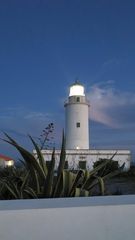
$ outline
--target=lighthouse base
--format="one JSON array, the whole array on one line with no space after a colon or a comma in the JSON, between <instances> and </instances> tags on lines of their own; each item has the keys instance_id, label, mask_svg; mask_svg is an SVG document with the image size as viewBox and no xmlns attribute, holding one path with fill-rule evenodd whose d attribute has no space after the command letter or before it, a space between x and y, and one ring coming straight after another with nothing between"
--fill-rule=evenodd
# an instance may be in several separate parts
<instances>
[{"instance_id":1,"label":"lighthouse base","mask_svg":"<svg viewBox=\"0 0 135 240\"><path fill-rule=\"evenodd\" d=\"M93 164L100 159L111 159L113 155L113 159L111 160L118 161L120 167L121 166L125 163L124 170L124 171L128 171L130 169L131 161L131 151L129 150L86 150L82 150L78 149L80 150L66 150L66 160L65 167L69 169L78 169L80 168L85 169L89 169L89 170L93 169ZM46 162L49 163L50 159L51 161L52 150L42 150L42 153ZM55 150L55 159L56 157L55 169L57 169L59 163L60 155L60 150ZM33 152L35 156L36 155L36 151L34 150Z\"/></svg>"}]
</instances>

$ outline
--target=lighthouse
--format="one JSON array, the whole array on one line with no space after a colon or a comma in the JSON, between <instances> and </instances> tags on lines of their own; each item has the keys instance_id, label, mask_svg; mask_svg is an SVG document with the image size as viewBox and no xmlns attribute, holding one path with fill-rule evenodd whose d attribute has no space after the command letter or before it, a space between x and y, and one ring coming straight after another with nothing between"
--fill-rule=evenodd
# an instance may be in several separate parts
<instances>
[{"instance_id":1,"label":"lighthouse","mask_svg":"<svg viewBox=\"0 0 135 240\"><path fill-rule=\"evenodd\" d=\"M69 95L64 105L65 109L65 124L66 146L66 159L65 163L66 169L93 169L93 165L97 160L106 159L112 159L113 155L113 160L118 162L120 167L125 164L124 170L126 171L130 169L131 155L131 151L129 150L108 149L108 150L99 149L95 149L89 148L89 102L85 95L85 87L79 82L77 81L69 87ZM52 159L52 149L42 149L42 153L47 165ZM55 170L57 171L61 157L61 149L55 149ZM37 152L34 148L33 153L37 158Z\"/></svg>"},{"instance_id":2,"label":"lighthouse","mask_svg":"<svg viewBox=\"0 0 135 240\"><path fill-rule=\"evenodd\" d=\"M65 123L66 143L66 149L70 150L77 149L89 149L89 103L86 98L84 86L77 81L72 85L70 86L68 99L65 104Z\"/></svg>"}]
</instances>

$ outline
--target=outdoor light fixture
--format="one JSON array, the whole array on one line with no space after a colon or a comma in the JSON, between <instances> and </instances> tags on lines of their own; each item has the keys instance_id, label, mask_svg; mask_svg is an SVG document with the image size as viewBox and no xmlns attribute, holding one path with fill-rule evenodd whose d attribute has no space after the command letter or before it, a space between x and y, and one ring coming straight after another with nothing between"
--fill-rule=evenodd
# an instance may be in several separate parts
<instances>
[{"instance_id":1,"label":"outdoor light fixture","mask_svg":"<svg viewBox=\"0 0 135 240\"><path fill-rule=\"evenodd\" d=\"M75 84L70 87L70 91L69 96L85 96L84 91L84 87L83 86L78 84Z\"/></svg>"}]
</instances>

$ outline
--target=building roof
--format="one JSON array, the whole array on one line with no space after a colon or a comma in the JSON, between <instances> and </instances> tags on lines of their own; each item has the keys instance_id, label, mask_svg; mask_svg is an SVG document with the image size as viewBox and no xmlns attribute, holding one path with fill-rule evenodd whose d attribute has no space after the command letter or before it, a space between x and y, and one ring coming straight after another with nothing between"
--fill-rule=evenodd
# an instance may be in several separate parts
<instances>
[{"instance_id":1,"label":"building roof","mask_svg":"<svg viewBox=\"0 0 135 240\"><path fill-rule=\"evenodd\" d=\"M13 159L7 156L0 154L0 160L9 161L13 160Z\"/></svg>"},{"instance_id":2,"label":"building roof","mask_svg":"<svg viewBox=\"0 0 135 240\"><path fill-rule=\"evenodd\" d=\"M83 86L80 82L79 79L74 80L76 81L71 85L71 87L76 85Z\"/></svg>"}]
</instances>

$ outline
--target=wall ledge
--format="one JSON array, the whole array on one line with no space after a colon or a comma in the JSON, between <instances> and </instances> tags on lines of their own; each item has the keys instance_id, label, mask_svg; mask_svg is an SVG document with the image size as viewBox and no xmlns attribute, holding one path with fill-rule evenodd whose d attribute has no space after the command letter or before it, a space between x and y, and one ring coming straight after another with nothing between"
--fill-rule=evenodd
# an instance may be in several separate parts
<instances>
[{"instance_id":1,"label":"wall ledge","mask_svg":"<svg viewBox=\"0 0 135 240\"><path fill-rule=\"evenodd\" d=\"M38 209L57 208L63 208L82 207L105 206L124 205L135 205L135 195L123 195L119 196L104 196L88 197L68 198L39 199L19 200L1 200L0 203L0 211L13 210Z\"/></svg>"}]
</instances>

